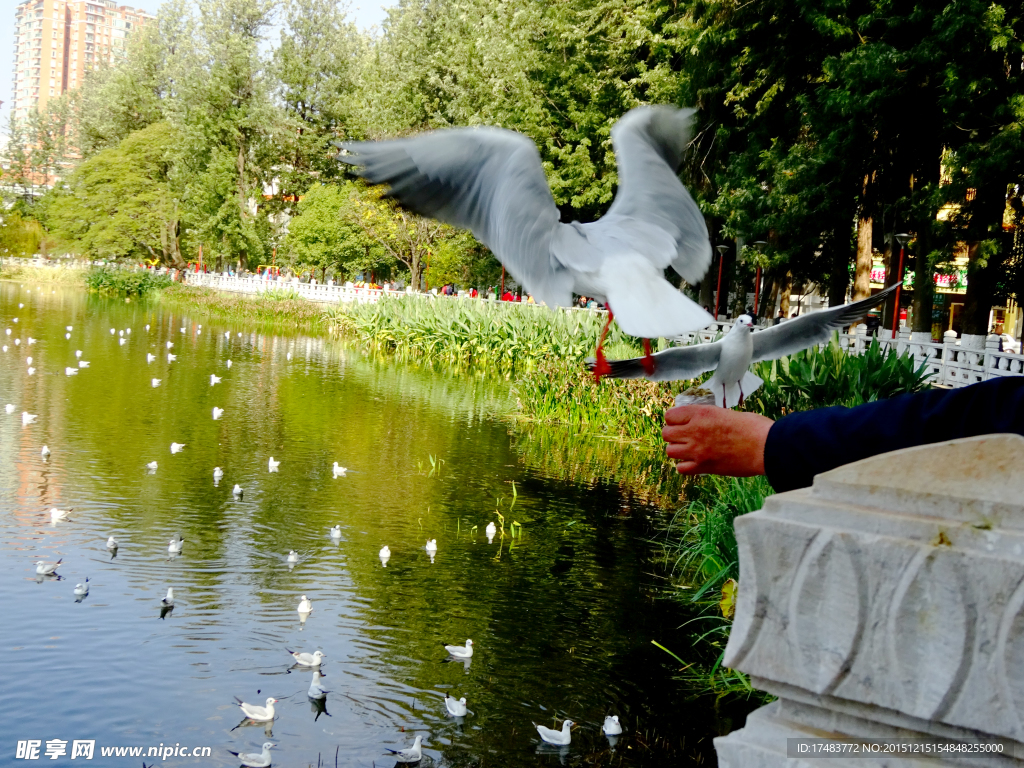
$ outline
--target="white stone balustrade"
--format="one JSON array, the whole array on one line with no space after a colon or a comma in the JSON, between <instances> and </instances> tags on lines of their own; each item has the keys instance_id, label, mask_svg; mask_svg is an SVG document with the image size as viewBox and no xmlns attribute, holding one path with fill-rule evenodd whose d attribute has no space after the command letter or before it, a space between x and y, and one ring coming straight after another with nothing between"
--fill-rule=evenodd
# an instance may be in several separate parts
<instances>
[{"instance_id":1,"label":"white stone balustrade","mask_svg":"<svg viewBox=\"0 0 1024 768\"><path fill-rule=\"evenodd\" d=\"M735 519L740 558L740 583L735 620L723 664L748 673L754 686L779 698L749 715L745 727L715 741L721 768L895 765L924 765L914 759L887 756L865 759L793 757L787 738L915 740L959 744L999 744L1005 756L983 758L984 765L1024 765L1024 476L1018 462L1024 451L1024 436L990 435L909 449L866 459L817 476L812 487L769 497L762 510ZM929 759L928 765L976 764L977 760Z\"/></svg>"}]
</instances>

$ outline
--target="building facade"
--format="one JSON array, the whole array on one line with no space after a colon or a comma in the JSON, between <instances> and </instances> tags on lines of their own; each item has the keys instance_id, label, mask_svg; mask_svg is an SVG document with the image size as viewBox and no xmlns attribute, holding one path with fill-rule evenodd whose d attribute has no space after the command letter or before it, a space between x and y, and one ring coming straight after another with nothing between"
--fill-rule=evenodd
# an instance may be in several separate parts
<instances>
[{"instance_id":1,"label":"building facade","mask_svg":"<svg viewBox=\"0 0 1024 768\"><path fill-rule=\"evenodd\" d=\"M87 71L103 62L113 64L125 55L126 42L133 32L155 18L142 10L118 5L111 0L24 0L15 9L13 115L20 120L25 119L33 107L43 111L49 101L80 85Z\"/></svg>"}]
</instances>

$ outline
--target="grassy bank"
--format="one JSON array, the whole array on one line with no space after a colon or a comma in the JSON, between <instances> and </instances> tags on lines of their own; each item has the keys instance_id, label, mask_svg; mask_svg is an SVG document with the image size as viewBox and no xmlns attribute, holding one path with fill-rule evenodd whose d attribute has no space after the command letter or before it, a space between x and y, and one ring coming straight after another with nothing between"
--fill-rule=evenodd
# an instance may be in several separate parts
<instances>
[{"instance_id":1,"label":"grassy bank","mask_svg":"<svg viewBox=\"0 0 1024 768\"><path fill-rule=\"evenodd\" d=\"M37 283L50 283L74 286L85 286L86 269L61 266L41 267L26 264L21 264L15 259L5 259L0 274L0 279L14 281Z\"/></svg>"},{"instance_id":2,"label":"grassy bank","mask_svg":"<svg viewBox=\"0 0 1024 768\"><path fill-rule=\"evenodd\" d=\"M326 334L331 330L331 315L327 307L303 299L293 292L283 291L270 291L256 295L228 294L205 288L173 284L158 294L161 303L180 311L200 313L212 318L248 326L268 326L307 333L311 335Z\"/></svg>"}]
</instances>

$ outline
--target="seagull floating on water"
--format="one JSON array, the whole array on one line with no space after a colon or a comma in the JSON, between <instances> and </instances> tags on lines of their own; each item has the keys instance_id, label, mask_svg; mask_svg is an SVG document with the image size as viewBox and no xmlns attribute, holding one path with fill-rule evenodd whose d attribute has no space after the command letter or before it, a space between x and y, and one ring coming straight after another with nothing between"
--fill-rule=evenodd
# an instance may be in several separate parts
<instances>
[{"instance_id":1,"label":"seagull floating on water","mask_svg":"<svg viewBox=\"0 0 1024 768\"><path fill-rule=\"evenodd\" d=\"M127 341L127 339L123 338L123 337L119 339L119 345L123 346Z\"/></svg>"},{"instance_id":2,"label":"seagull floating on water","mask_svg":"<svg viewBox=\"0 0 1024 768\"><path fill-rule=\"evenodd\" d=\"M175 361L178 357L174 354L168 353L167 356L167 362L169 363Z\"/></svg>"},{"instance_id":3,"label":"seagull floating on water","mask_svg":"<svg viewBox=\"0 0 1024 768\"><path fill-rule=\"evenodd\" d=\"M421 748L422 736L417 735L412 746L408 748L400 750L393 750L385 747L386 752L394 756L397 763L412 763L419 762L422 758L422 752Z\"/></svg>"},{"instance_id":4,"label":"seagull floating on water","mask_svg":"<svg viewBox=\"0 0 1024 768\"><path fill-rule=\"evenodd\" d=\"M446 693L444 698L446 709L452 716L459 717L466 716L468 711L466 698L464 697L457 700L450 696Z\"/></svg>"},{"instance_id":5,"label":"seagull floating on water","mask_svg":"<svg viewBox=\"0 0 1024 768\"><path fill-rule=\"evenodd\" d=\"M661 106L642 106L629 111L612 127L611 136L618 168L618 192L604 217L592 223L562 224L536 147L530 139L513 131L490 127L446 129L392 141L344 143L338 161L359 167L356 172L373 184L389 184L387 194L409 210L472 231L497 257L527 291L549 306L571 306L573 293L594 296L610 305L624 332L644 338L674 336L704 328L713 322L711 315L665 280L664 269L670 266L690 284L702 281L713 256L704 216L676 174L692 136L692 110Z\"/></svg>"},{"instance_id":6,"label":"seagull floating on water","mask_svg":"<svg viewBox=\"0 0 1024 768\"><path fill-rule=\"evenodd\" d=\"M305 596L307 595L302 595L297 610L298 614L304 614L308 615L312 610L312 604L310 600Z\"/></svg>"},{"instance_id":7,"label":"seagull floating on water","mask_svg":"<svg viewBox=\"0 0 1024 768\"><path fill-rule=\"evenodd\" d=\"M13 404L6 404L5 409L7 414L12 414L16 410L16 406Z\"/></svg>"},{"instance_id":8,"label":"seagull floating on water","mask_svg":"<svg viewBox=\"0 0 1024 768\"><path fill-rule=\"evenodd\" d=\"M146 360L147 358L147 364L152 362L155 361L156 357L155 355L151 353L147 353Z\"/></svg>"},{"instance_id":9,"label":"seagull floating on water","mask_svg":"<svg viewBox=\"0 0 1024 768\"><path fill-rule=\"evenodd\" d=\"M276 472L280 464L280 461L277 461L271 456L268 461L268 471L272 472Z\"/></svg>"},{"instance_id":10,"label":"seagull floating on water","mask_svg":"<svg viewBox=\"0 0 1024 768\"><path fill-rule=\"evenodd\" d=\"M300 652L294 652L286 649L292 656L297 664L301 666L312 667L319 667L325 655L322 651L318 650L312 653Z\"/></svg>"},{"instance_id":11,"label":"seagull floating on water","mask_svg":"<svg viewBox=\"0 0 1024 768\"><path fill-rule=\"evenodd\" d=\"M213 469L213 475L215 479L219 479L223 477L224 473L222 469L218 466Z\"/></svg>"},{"instance_id":12,"label":"seagull floating on water","mask_svg":"<svg viewBox=\"0 0 1024 768\"><path fill-rule=\"evenodd\" d=\"M379 552L379 557L383 566L386 567L387 563L391 556L391 552L389 546L385 545Z\"/></svg>"},{"instance_id":13,"label":"seagull floating on water","mask_svg":"<svg viewBox=\"0 0 1024 768\"><path fill-rule=\"evenodd\" d=\"M119 545L118 542L114 536L110 536L106 543L106 549L117 549Z\"/></svg>"},{"instance_id":14,"label":"seagull floating on water","mask_svg":"<svg viewBox=\"0 0 1024 768\"><path fill-rule=\"evenodd\" d=\"M153 471L157 470L158 466L158 462L154 460L146 464L146 468L149 470Z\"/></svg>"},{"instance_id":15,"label":"seagull floating on water","mask_svg":"<svg viewBox=\"0 0 1024 768\"><path fill-rule=\"evenodd\" d=\"M221 381L221 377L216 376L215 374L211 374L210 377L210 385L212 386L220 382Z\"/></svg>"},{"instance_id":16,"label":"seagull floating on water","mask_svg":"<svg viewBox=\"0 0 1024 768\"><path fill-rule=\"evenodd\" d=\"M473 656L473 641L467 638L465 646L449 645L444 645L445 650L452 656L458 658L469 658Z\"/></svg>"},{"instance_id":17,"label":"seagull floating on water","mask_svg":"<svg viewBox=\"0 0 1024 768\"><path fill-rule=\"evenodd\" d=\"M45 561L40 560L35 563L36 567L36 575L54 575L57 568L61 563L63 559L60 559L54 563L48 563Z\"/></svg>"},{"instance_id":18,"label":"seagull floating on water","mask_svg":"<svg viewBox=\"0 0 1024 768\"><path fill-rule=\"evenodd\" d=\"M68 519L74 508L66 509L66 510L53 507L50 511L51 522L55 522Z\"/></svg>"},{"instance_id":19,"label":"seagull floating on water","mask_svg":"<svg viewBox=\"0 0 1024 768\"><path fill-rule=\"evenodd\" d=\"M322 686L320 682L321 677L326 675L318 668L314 668L311 683L307 693L308 697L314 699L323 699L329 691Z\"/></svg>"},{"instance_id":20,"label":"seagull floating on water","mask_svg":"<svg viewBox=\"0 0 1024 768\"><path fill-rule=\"evenodd\" d=\"M175 442L172 442L170 448L171 453L175 454L182 451L186 444L179 444Z\"/></svg>"},{"instance_id":21,"label":"seagull floating on water","mask_svg":"<svg viewBox=\"0 0 1024 768\"><path fill-rule=\"evenodd\" d=\"M240 761L242 765L248 768L269 768L272 763L272 758L270 754L270 749L276 745L270 742L265 742L262 746L262 753L240 753L232 750L228 750L230 754L235 755Z\"/></svg>"},{"instance_id":22,"label":"seagull floating on water","mask_svg":"<svg viewBox=\"0 0 1024 768\"><path fill-rule=\"evenodd\" d=\"M235 700L245 716L251 720L258 722L272 721L275 715L274 704L279 701L272 697L267 698L265 707L246 703L236 696Z\"/></svg>"},{"instance_id":23,"label":"seagull floating on water","mask_svg":"<svg viewBox=\"0 0 1024 768\"><path fill-rule=\"evenodd\" d=\"M229 358L226 362L226 366L229 370L230 369L232 365L232 362Z\"/></svg>"},{"instance_id":24,"label":"seagull floating on water","mask_svg":"<svg viewBox=\"0 0 1024 768\"><path fill-rule=\"evenodd\" d=\"M215 406L212 410L212 416L214 420L218 420L224 412L224 409Z\"/></svg>"},{"instance_id":25,"label":"seagull floating on water","mask_svg":"<svg viewBox=\"0 0 1024 768\"><path fill-rule=\"evenodd\" d=\"M116 329L112 328L110 330L110 334L113 335L116 333Z\"/></svg>"},{"instance_id":26,"label":"seagull floating on water","mask_svg":"<svg viewBox=\"0 0 1024 768\"><path fill-rule=\"evenodd\" d=\"M285 562L292 563L296 563L299 561L299 557L298 553L293 550L289 552Z\"/></svg>"},{"instance_id":27,"label":"seagull floating on water","mask_svg":"<svg viewBox=\"0 0 1024 768\"><path fill-rule=\"evenodd\" d=\"M51 452L47 445L43 445L41 450L41 454L43 458L45 458L50 456Z\"/></svg>"},{"instance_id":28,"label":"seagull floating on water","mask_svg":"<svg viewBox=\"0 0 1024 768\"><path fill-rule=\"evenodd\" d=\"M286 355L287 362L292 360L292 353L290 352L289 351Z\"/></svg>"},{"instance_id":29,"label":"seagull floating on water","mask_svg":"<svg viewBox=\"0 0 1024 768\"><path fill-rule=\"evenodd\" d=\"M168 349L169 350L173 348L174 344L175 343L171 341L167 341L166 344L166 349Z\"/></svg>"},{"instance_id":30,"label":"seagull floating on water","mask_svg":"<svg viewBox=\"0 0 1024 768\"><path fill-rule=\"evenodd\" d=\"M565 720L561 730L555 730L533 723L543 741L550 744L562 746L571 744L571 735L570 730L574 723L572 720Z\"/></svg>"},{"instance_id":31,"label":"seagull floating on water","mask_svg":"<svg viewBox=\"0 0 1024 768\"><path fill-rule=\"evenodd\" d=\"M436 554L437 550L437 546L436 539L427 539L425 547L426 551L431 554Z\"/></svg>"},{"instance_id":32,"label":"seagull floating on water","mask_svg":"<svg viewBox=\"0 0 1024 768\"><path fill-rule=\"evenodd\" d=\"M169 587L167 591L166 596L161 601L164 606L173 606L174 602L174 598L173 589Z\"/></svg>"},{"instance_id":33,"label":"seagull floating on water","mask_svg":"<svg viewBox=\"0 0 1024 768\"><path fill-rule=\"evenodd\" d=\"M33 357L29 356L26 359L26 365L31 366L31 365L33 361Z\"/></svg>"},{"instance_id":34,"label":"seagull floating on water","mask_svg":"<svg viewBox=\"0 0 1024 768\"><path fill-rule=\"evenodd\" d=\"M87 576L86 582L77 584L74 589L74 594L79 597L83 597L89 594L89 579Z\"/></svg>"},{"instance_id":35,"label":"seagull floating on water","mask_svg":"<svg viewBox=\"0 0 1024 768\"><path fill-rule=\"evenodd\" d=\"M240 499L242 498L244 493L242 488L239 484L235 484L232 492L234 497Z\"/></svg>"},{"instance_id":36,"label":"seagull floating on water","mask_svg":"<svg viewBox=\"0 0 1024 768\"><path fill-rule=\"evenodd\" d=\"M37 370L33 367L29 367L27 370L27 375L32 376L36 371Z\"/></svg>"},{"instance_id":37,"label":"seagull floating on water","mask_svg":"<svg viewBox=\"0 0 1024 768\"><path fill-rule=\"evenodd\" d=\"M340 524L335 526L330 529L330 536L333 538L340 538L342 534Z\"/></svg>"},{"instance_id":38,"label":"seagull floating on water","mask_svg":"<svg viewBox=\"0 0 1024 768\"><path fill-rule=\"evenodd\" d=\"M347 468L341 466L335 461L332 468L333 475L336 479L339 476L345 476L347 472Z\"/></svg>"},{"instance_id":39,"label":"seagull floating on water","mask_svg":"<svg viewBox=\"0 0 1024 768\"><path fill-rule=\"evenodd\" d=\"M76 350L75 354L76 358L81 358L83 353L81 350Z\"/></svg>"},{"instance_id":40,"label":"seagull floating on water","mask_svg":"<svg viewBox=\"0 0 1024 768\"><path fill-rule=\"evenodd\" d=\"M620 735L622 732L622 728L619 722L619 717L616 715L612 716L606 716L602 729L604 734L611 736Z\"/></svg>"},{"instance_id":41,"label":"seagull floating on water","mask_svg":"<svg viewBox=\"0 0 1024 768\"><path fill-rule=\"evenodd\" d=\"M76 367L65 367L65 374L68 376L78 375L79 369Z\"/></svg>"},{"instance_id":42,"label":"seagull floating on water","mask_svg":"<svg viewBox=\"0 0 1024 768\"><path fill-rule=\"evenodd\" d=\"M183 547L184 541L178 533L173 538L169 540L168 551L169 554L180 554Z\"/></svg>"},{"instance_id":43,"label":"seagull floating on water","mask_svg":"<svg viewBox=\"0 0 1024 768\"><path fill-rule=\"evenodd\" d=\"M87 368L91 365L89 361L80 360L78 363L79 368Z\"/></svg>"},{"instance_id":44,"label":"seagull floating on water","mask_svg":"<svg viewBox=\"0 0 1024 768\"><path fill-rule=\"evenodd\" d=\"M489 540L494 538L497 532L496 524L492 521L488 523L485 529L485 534Z\"/></svg>"},{"instance_id":45,"label":"seagull floating on water","mask_svg":"<svg viewBox=\"0 0 1024 768\"><path fill-rule=\"evenodd\" d=\"M610 378L647 378L654 381L666 381L692 379L709 370L716 371L703 386L714 394L716 405L730 408L739 404L761 386L762 380L747 369L754 362L779 358L827 341L833 332L860 319L874 306L884 301L899 285L894 285L872 296L854 303L811 312L754 333L754 324L750 315L741 315L725 337L713 343L695 344L667 349L652 356L649 361L641 358L608 362Z\"/></svg>"},{"instance_id":46,"label":"seagull floating on water","mask_svg":"<svg viewBox=\"0 0 1024 768\"><path fill-rule=\"evenodd\" d=\"M152 378L151 382L151 386L154 388L158 387L162 381L162 379L158 378Z\"/></svg>"}]
</instances>

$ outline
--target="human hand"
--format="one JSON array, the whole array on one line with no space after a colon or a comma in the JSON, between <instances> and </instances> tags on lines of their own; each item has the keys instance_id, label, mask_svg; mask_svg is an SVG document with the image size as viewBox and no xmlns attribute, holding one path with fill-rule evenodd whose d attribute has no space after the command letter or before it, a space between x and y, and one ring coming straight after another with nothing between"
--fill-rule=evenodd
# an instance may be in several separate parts
<instances>
[{"instance_id":1,"label":"human hand","mask_svg":"<svg viewBox=\"0 0 1024 768\"><path fill-rule=\"evenodd\" d=\"M676 468L680 474L714 474L742 477L764 474L764 450L769 430L774 423L773 419L757 414L737 411L710 405L689 405L672 408L665 413L666 424L662 431L663 438L668 444L666 451L668 456L677 461Z\"/></svg>"}]
</instances>

